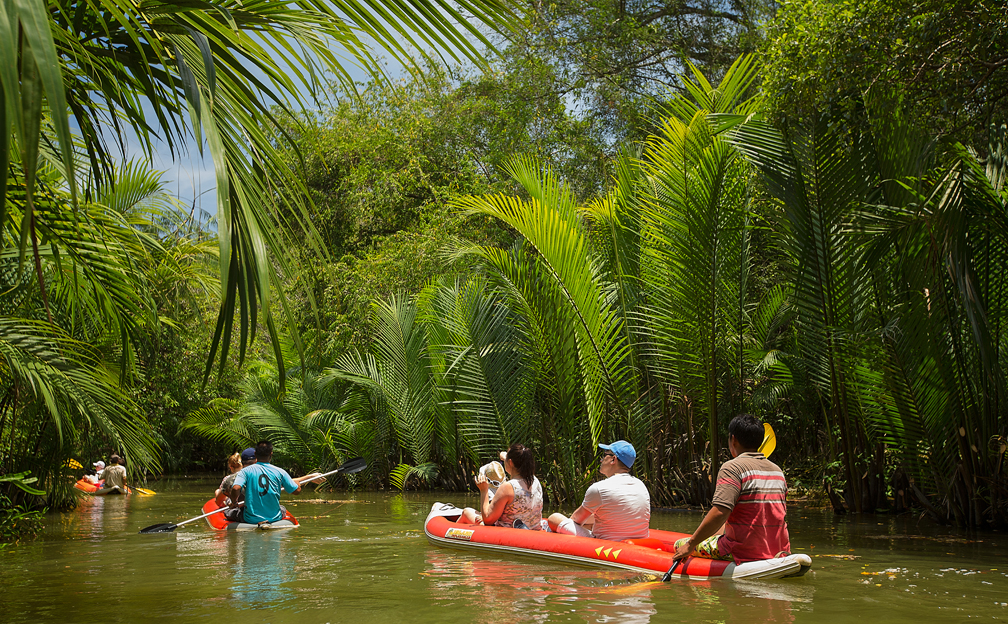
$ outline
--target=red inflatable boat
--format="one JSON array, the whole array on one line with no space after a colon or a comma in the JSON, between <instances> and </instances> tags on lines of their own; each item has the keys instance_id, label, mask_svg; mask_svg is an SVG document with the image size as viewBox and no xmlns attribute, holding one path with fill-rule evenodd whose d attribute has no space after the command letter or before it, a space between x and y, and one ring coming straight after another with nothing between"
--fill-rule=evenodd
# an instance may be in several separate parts
<instances>
[{"instance_id":1,"label":"red inflatable boat","mask_svg":"<svg viewBox=\"0 0 1008 624\"><path fill-rule=\"evenodd\" d=\"M437 546L477 550L495 554L512 554L545 558L572 564L624 569L631 572L664 575L673 564L674 542L688 534L651 529L648 538L620 542L564 535L549 532L456 523L462 510L449 504L435 503L425 522L425 532L430 542ZM783 557L738 564L731 562L692 557L685 559L676 569L674 577L682 579L703 580L712 578L751 579L765 579L801 576L811 567L811 558L804 554L794 554Z\"/></svg>"},{"instance_id":2,"label":"red inflatable boat","mask_svg":"<svg viewBox=\"0 0 1008 624\"><path fill-rule=\"evenodd\" d=\"M224 512L218 513L205 517L211 527L219 530L238 531L244 531L274 529L290 529L299 527L298 521L290 512L285 510L285 513L282 519L276 522L261 525L242 522L230 522L225 519ZM206 502L202 508L203 513L208 513L221 508L216 502L214 497Z\"/></svg>"}]
</instances>

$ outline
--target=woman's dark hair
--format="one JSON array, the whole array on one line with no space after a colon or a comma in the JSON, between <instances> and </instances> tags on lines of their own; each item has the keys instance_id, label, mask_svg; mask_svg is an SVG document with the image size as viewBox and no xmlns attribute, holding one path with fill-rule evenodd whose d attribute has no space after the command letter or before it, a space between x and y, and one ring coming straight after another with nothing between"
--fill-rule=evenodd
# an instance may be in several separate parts
<instances>
[{"instance_id":1,"label":"woman's dark hair","mask_svg":"<svg viewBox=\"0 0 1008 624\"><path fill-rule=\"evenodd\" d=\"M739 414L730 421L728 428L729 435L733 435L745 451L756 451L760 446L764 437L764 428L762 422L754 416L747 414Z\"/></svg>"},{"instance_id":2,"label":"woman's dark hair","mask_svg":"<svg viewBox=\"0 0 1008 624\"><path fill-rule=\"evenodd\" d=\"M511 445L507 452L506 458L511 461L519 475L526 483L530 488L535 477L535 461L532 449L528 448L521 444L517 443Z\"/></svg>"}]
</instances>

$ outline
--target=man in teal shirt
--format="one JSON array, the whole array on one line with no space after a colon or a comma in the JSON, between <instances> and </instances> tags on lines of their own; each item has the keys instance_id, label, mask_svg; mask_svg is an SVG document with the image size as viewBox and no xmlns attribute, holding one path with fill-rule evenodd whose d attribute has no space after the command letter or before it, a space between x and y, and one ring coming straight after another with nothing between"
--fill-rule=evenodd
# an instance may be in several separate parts
<instances>
[{"instance_id":1,"label":"man in teal shirt","mask_svg":"<svg viewBox=\"0 0 1008 624\"><path fill-rule=\"evenodd\" d=\"M230 500L237 501L243 487L245 489L244 522L254 524L275 522L283 518L285 510L279 503L281 489L291 494L300 492L301 486L286 471L271 464L273 447L269 441L260 441L257 445L255 451L257 462L242 469L235 478L231 491ZM231 509L237 509L237 503L231 502Z\"/></svg>"}]
</instances>

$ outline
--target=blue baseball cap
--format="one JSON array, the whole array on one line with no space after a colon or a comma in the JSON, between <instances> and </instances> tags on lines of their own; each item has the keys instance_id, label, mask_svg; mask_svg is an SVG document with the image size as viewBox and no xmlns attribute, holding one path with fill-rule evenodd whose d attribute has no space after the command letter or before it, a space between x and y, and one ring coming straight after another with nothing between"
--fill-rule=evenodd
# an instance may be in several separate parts
<instances>
[{"instance_id":1,"label":"blue baseball cap","mask_svg":"<svg viewBox=\"0 0 1008 624\"><path fill-rule=\"evenodd\" d=\"M255 448L250 447L244 450L241 454L241 459L243 463L248 463L256 461L256 453Z\"/></svg>"},{"instance_id":2,"label":"blue baseball cap","mask_svg":"<svg viewBox=\"0 0 1008 624\"><path fill-rule=\"evenodd\" d=\"M636 453L632 444L623 440L619 440L608 445L604 444L598 444L599 448L611 451L621 463L622 463L628 468L632 467L636 457Z\"/></svg>"}]
</instances>

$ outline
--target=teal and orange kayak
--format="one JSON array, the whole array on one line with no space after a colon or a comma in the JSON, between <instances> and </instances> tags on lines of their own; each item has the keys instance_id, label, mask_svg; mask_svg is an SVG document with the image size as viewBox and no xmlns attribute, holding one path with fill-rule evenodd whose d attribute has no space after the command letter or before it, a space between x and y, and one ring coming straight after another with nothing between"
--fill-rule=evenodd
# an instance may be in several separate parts
<instances>
[{"instance_id":1,"label":"teal and orange kayak","mask_svg":"<svg viewBox=\"0 0 1008 624\"><path fill-rule=\"evenodd\" d=\"M289 529L298 528L299 524L297 520L289 511L285 510L284 516L281 520L271 523L256 524L241 522L229 522L224 516L224 512L213 514L205 518L212 528L220 530L237 531L245 531L275 529ZM208 513L221 508L216 502L214 497L205 503L202 508L203 513Z\"/></svg>"}]
</instances>

